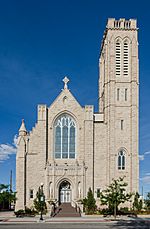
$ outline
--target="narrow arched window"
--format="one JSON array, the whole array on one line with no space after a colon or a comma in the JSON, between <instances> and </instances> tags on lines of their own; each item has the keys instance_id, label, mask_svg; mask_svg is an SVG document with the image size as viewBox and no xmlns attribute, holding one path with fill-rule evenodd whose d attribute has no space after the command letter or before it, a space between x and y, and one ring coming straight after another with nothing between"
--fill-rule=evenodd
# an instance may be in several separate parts
<instances>
[{"instance_id":1,"label":"narrow arched window","mask_svg":"<svg viewBox=\"0 0 150 229\"><path fill-rule=\"evenodd\" d=\"M123 74L124 76L128 76L129 72L129 46L128 41L125 41L123 44Z\"/></svg>"},{"instance_id":2,"label":"narrow arched window","mask_svg":"<svg viewBox=\"0 0 150 229\"><path fill-rule=\"evenodd\" d=\"M120 93L120 89L118 87L117 89L117 101L119 101Z\"/></svg>"},{"instance_id":3,"label":"narrow arched window","mask_svg":"<svg viewBox=\"0 0 150 229\"><path fill-rule=\"evenodd\" d=\"M125 152L123 150L120 150L119 154L118 152L118 170L125 170Z\"/></svg>"},{"instance_id":4,"label":"narrow arched window","mask_svg":"<svg viewBox=\"0 0 150 229\"><path fill-rule=\"evenodd\" d=\"M121 42L118 40L117 39L115 46L116 44L115 50L116 48L115 53L115 57L116 67L115 65L116 69L116 76L120 76L121 74Z\"/></svg>"},{"instance_id":5,"label":"narrow arched window","mask_svg":"<svg viewBox=\"0 0 150 229\"><path fill-rule=\"evenodd\" d=\"M125 101L127 101L127 95L128 89L126 87L125 92Z\"/></svg>"},{"instance_id":6,"label":"narrow arched window","mask_svg":"<svg viewBox=\"0 0 150 229\"><path fill-rule=\"evenodd\" d=\"M54 150L55 158L75 158L76 144L76 125L74 120L71 116L67 114L63 114L57 118L54 124Z\"/></svg>"}]
</instances>

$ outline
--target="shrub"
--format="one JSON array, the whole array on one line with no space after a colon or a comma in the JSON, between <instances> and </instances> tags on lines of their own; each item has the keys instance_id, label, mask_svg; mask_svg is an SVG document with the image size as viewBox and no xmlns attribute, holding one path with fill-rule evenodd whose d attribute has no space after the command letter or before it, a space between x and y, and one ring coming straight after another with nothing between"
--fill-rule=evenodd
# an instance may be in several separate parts
<instances>
[{"instance_id":1,"label":"shrub","mask_svg":"<svg viewBox=\"0 0 150 229\"><path fill-rule=\"evenodd\" d=\"M107 208L103 209L101 210L103 211L101 211L104 216L109 215L113 215L113 211L111 209Z\"/></svg>"},{"instance_id":2,"label":"shrub","mask_svg":"<svg viewBox=\"0 0 150 229\"><path fill-rule=\"evenodd\" d=\"M87 195L87 198L84 198L82 202L83 204L83 209L86 213L87 214L93 214L95 212L96 208L96 202L94 198L93 192L92 191L90 187Z\"/></svg>"},{"instance_id":3,"label":"shrub","mask_svg":"<svg viewBox=\"0 0 150 229\"><path fill-rule=\"evenodd\" d=\"M21 209L13 213L17 216L16 217L32 216L34 216L38 213L33 209L31 209L26 207L25 210Z\"/></svg>"},{"instance_id":4,"label":"shrub","mask_svg":"<svg viewBox=\"0 0 150 229\"><path fill-rule=\"evenodd\" d=\"M144 202L145 202L146 210L150 211L150 192L148 192L148 193Z\"/></svg>"},{"instance_id":5,"label":"shrub","mask_svg":"<svg viewBox=\"0 0 150 229\"><path fill-rule=\"evenodd\" d=\"M119 209L118 214L121 215L125 215L129 214L130 211L129 211L128 207L123 207Z\"/></svg>"},{"instance_id":6,"label":"shrub","mask_svg":"<svg viewBox=\"0 0 150 229\"><path fill-rule=\"evenodd\" d=\"M141 211L143 206L143 202L141 198L140 200L140 196L138 192L136 192L134 198L133 206L133 210Z\"/></svg>"},{"instance_id":7,"label":"shrub","mask_svg":"<svg viewBox=\"0 0 150 229\"><path fill-rule=\"evenodd\" d=\"M25 215L28 216L35 216L38 212L36 210L28 208L27 206L25 209Z\"/></svg>"},{"instance_id":8,"label":"shrub","mask_svg":"<svg viewBox=\"0 0 150 229\"><path fill-rule=\"evenodd\" d=\"M19 210L14 212L14 213L16 216L17 217L23 217L25 215L25 211L22 209Z\"/></svg>"}]
</instances>

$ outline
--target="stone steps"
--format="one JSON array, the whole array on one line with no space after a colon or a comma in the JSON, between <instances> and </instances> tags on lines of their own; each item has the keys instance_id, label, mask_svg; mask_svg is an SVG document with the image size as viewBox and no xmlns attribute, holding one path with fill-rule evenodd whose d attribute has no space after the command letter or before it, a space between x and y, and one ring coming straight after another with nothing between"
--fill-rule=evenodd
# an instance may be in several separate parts
<instances>
[{"instance_id":1,"label":"stone steps","mask_svg":"<svg viewBox=\"0 0 150 229\"><path fill-rule=\"evenodd\" d=\"M70 203L62 203L56 210L54 217L79 217L81 216L80 213L78 213L74 207L72 207Z\"/></svg>"}]
</instances>

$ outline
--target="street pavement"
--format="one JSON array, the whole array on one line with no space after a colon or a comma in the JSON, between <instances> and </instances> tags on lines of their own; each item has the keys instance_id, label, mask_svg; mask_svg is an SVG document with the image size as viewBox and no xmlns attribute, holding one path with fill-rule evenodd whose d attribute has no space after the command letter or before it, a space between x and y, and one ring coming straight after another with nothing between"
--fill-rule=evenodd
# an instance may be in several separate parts
<instances>
[{"instance_id":1,"label":"street pavement","mask_svg":"<svg viewBox=\"0 0 150 229\"><path fill-rule=\"evenodd\" d=\"M71 218L51 218L48 216L43 216L44 220L42 221L39 220L39 216L34 217L30 217L16 218L13 213L14 212L0 212L0 229L129 229L150 229L150 216L140 218L142 217L135 218L123 217L118 217L115 221L113 217L108 217L104 218L103 216L87 216Z\"/></svg>"},{"instance_id":2,"label":"street pavement","mask_svg":"<svg viewBox=\"0 0 150 229\"><path fill-rule=\"evenodd\" d=\"M148 222L140 221L136 221L130 220L128 221L109 222L101 222L89 223L85 222L79 223L61 223L63 222L56 223L52 222L46 223L27 223L29 224L17 223L14 224L10 223L0 224L0 229L129 229L150 229L150 224L146 223Z\"/></svg>"}]
</instances>

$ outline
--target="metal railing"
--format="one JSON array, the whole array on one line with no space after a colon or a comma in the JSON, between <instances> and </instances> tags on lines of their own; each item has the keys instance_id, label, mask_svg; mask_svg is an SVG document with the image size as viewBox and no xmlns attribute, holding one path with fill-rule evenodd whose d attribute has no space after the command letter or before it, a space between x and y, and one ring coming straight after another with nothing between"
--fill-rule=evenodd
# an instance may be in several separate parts
<instances>
[{"instance_id":1,"label":"metal railing","mask_svg":"<svg viewBox=\"0 0 150 229\"><path fill-rule=\"evenodd\" d=\"M77 211L80 215L81 214L81 210L77 202L73 201L71 201L71 206L75 208L76 209L76 213Z\"/></svg>"}]
</instances>

